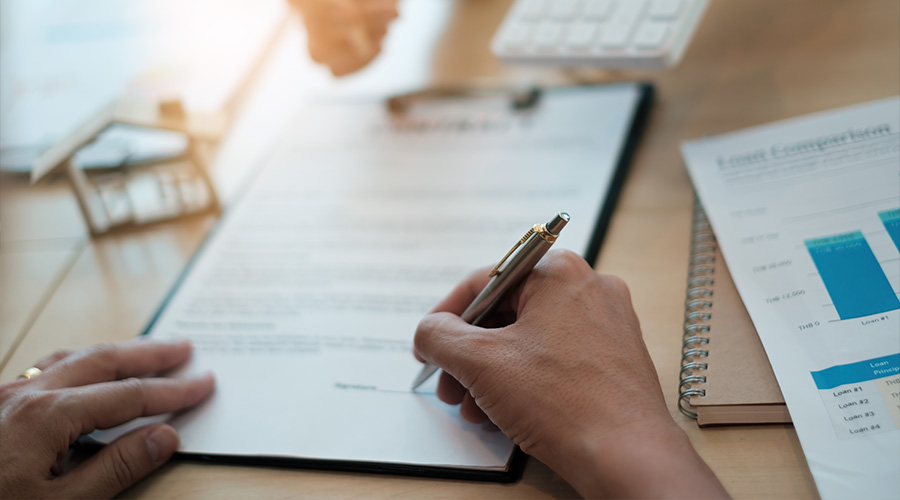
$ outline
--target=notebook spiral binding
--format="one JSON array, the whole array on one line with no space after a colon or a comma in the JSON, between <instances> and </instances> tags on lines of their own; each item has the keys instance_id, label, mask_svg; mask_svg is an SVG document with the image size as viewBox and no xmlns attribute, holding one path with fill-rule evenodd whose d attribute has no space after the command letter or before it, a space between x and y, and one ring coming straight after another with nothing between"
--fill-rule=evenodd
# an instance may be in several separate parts
<instances>
[{"instance_id":1,"label":"notebook spiral binding","mask_svg":"<svg viewBox=\"0 0 900 500\"><path fill-rule=\"evenodd\" d=\"M707 380L703 373L707 368L707 364L702 360L708 356L708 351L702 347L709 343L709 337L715 266L715 256L717 248L715 237L704 210L699 200L695 196L689 269L685 305L685 313L683 329L678 408L684 414L692 418L697 419L697 412L693 410L690 401L693 396L705 397L706 391L701 387Z\"/></svg>"}]
</instances>

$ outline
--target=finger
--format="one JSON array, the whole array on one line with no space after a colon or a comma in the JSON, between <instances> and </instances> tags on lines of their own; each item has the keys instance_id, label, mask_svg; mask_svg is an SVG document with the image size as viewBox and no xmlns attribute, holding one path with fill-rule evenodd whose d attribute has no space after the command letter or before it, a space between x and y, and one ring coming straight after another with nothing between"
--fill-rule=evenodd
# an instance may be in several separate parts
<instances>
[{"instance_id":1,"label":"finger","mask_svg":"<svg viewBox=\"0 0 900 500\"><path fill-rule=\"evenodd\" d=\"M72 354L72 351L68 350L58 350L36 362L33 366L39 369L43 370L47 370L51 366L56 363L66 358Z\"/></svg>"},{"instance_id":2,"label":"finger","mask_svg":"<svg viewBox=\"0 0 900 500\"><path fill-rule=\"evenodd\" d=\"M307 29L309 36L308 49L313 60L328 66L334 76L340 77L357 71L365 66L381 52L380 41L386 32L386 20L381 22L382 28L370 34L369 21L358 2L351 0L331 0L326 5L316 4L310 5L305 14ZM371 19L378 19L385 17L384 12L379 14Z\"/></svg>"},{"instance_id":3,"label":"finger","mask_svg":"<svg viewBox=\"0 0 900 500\"><path fill-rule=\"evenodd\" d=\"M310 40L309 51L311 58L316 62L326 65L335 77L340 77L354 72L364 67L381 52L380 44L370 40L366 40L367 48L358 47L346 36L342 35L340 39L326 40ZM359 51L367 51L365 56L360 55ZM363 33L362 36L367 38L369 34Z\"/></svg>"},{"instance_id":4,"label":"finger","mask_svg":"<svg viewBox=\"0 0 900 500\"><path fill-rule=\"evenodd\" d=\"M131 377L142 376L167 371L189 360L192 348L189 342L184 340L169 341L138 340L119 344L104 344L73 354L54 364L40 376L43 388L50 389L81 386Z\"/></svg>"},{"instance_id":5,"label":"finger","mask_svg":"<svg viewBox=\"0 0 900 500\"><path fill-rule=\"evenodd\" d=\"M441 372L439 381L436 392L439 399L445 403L453 405L460 404L468 393L468 391L454 378L448 372Z\"/></svg>"},{"instance_id":6,"label":"finger","mask_svg":"<svg viewBox=\"0 0 900 500\"><path fill-rule=\"evenodd\" d=\"M366 23L366 20L360 7L357 3L351 0L336 0L336 12L338 16L335 20L335 28L339 30L345 40L347 41L357 58L361 60L370 60L374 51L374 47L369 39Z\"/></svg>"},{"instance_id":7,"label":"finger","mask_svg":"<svg viewBox=\"0 0 900 500\"><path fill-rule=\"evenodd\" d=\"M379 40L374 40L368 32L365 25L362 21L361 23L352 25L348 27L344 34L346 40L358 60L362 62L367 62L373 59L375 54L379 47L375 45Z\"/></svg>"},{"instance_id":8,"label":"finger","mask_svg":"<svg viewBox=\"0 0 900 500\"><path fill-rule=\"evenodd\" d=\"M478 424L482 423L488 419L486 415L477 404L474 399L470 394L466 393L460 407L460 414L463 419L471 423Z\"/></svg>"},{"instance_id":9,"label":"finger","mask_svg":"<svg viewBox=\"0 0 900 500\"><path fill-rule=\"evenodd\" d=\"M492 345L498 341L499 335L493 334L498 330L491 330L489 335L485 329L470 325L454 314L443 312L428 315L420 321L414 339L414 347L423 359L439 366L467 387L471 384L471 379L485 367L493 352Z\"/></svg>"},{"instance_id":10,"label":"finger","mask_svg":"<svg viewBox=\"0 0 900 500\"><path fill-rule=\"evenodd\" d=\"M386 28L391 23L399 16L395 6L374 6L372 7L365 7L362 12L362 16L369 28L378 27Z\"/></svg>"},{"instance_id":11,"label":"finger","mask_svg":"<svg viewBox=\"0 0 900 500\"><path fill-rule=\"evenodd\" d=\"M51 366L71 355L72 352L67 350L59 350L39 360L32 366L42 371L40 375ZM19 377L9 383L13 384L32 389L39 390L43 388L42 377L33 375L28 378Z\"/></svg>"},{"instance_id":12,"label":"finger","mask_svg":"<svg viewBox=\"0 0 900 500\"><path fill-rule=\"evenodd\" d=\"M448 296L435 306L432 312L445 311L461 315L480 293L491 279L489 272L489 268L485 267L472 273L451 292ZM495 305L491 313L481 319L479 326L486 328L498 328L506 326L515 321L517 317L516 306L516 301L521 289L521 285L515 287Z\"/></svg>"},{"instance_id":13,"label":"finger","mask_svg":"<svg viewBox=\"0 0 900 500\"><path fill-rule=\"evenodd\" d=\"M540 260L532 271L526 276L521 285L512 290L507 297L506 304L509 309L516 312L517 319L521 318L525 308L531 303L535 302L541 304L556 301L563 296L562 291L571 290L579 283L585 283L585 277L596 278L596 273L581 256L569 250L551 250ZM538 313L543 307L531 308Z\"/></svg>"},{"instance_id":14,"label":"finger","mask_svg":"<svg viewBox=\"0 0 900 500\"><path fill-rule=\"evenodd\" d=\"M60 477L67 498L111 498L132 485L166 462L176 450L179 444L179 439L175 430L168 425L160 424L139 429L120 438L71 471Z\"/></svg>"},{"instance_id":15,"label":"finger","mask_svg":"<svg viewBox=\"0 0 900 500\"><path fill-rule=\"evenodd\" d=\"M327 66L335 76L342 76L356 71L362 68L381 52L380 42L368 39L365 43L367 47L358 49L345 32L319 33L314 34L311 30L307 49L313 61ZM367 52L364 57L359 54L359 49ZM369 38L368 33L363 33L362 37Z\"/></svg>"},{"instance_id":16,"label":"finger","mask_svg":"<svg viewBox=\"0 0 900 500\"><path fill-rule=\"evenodd\" d=\"M343 36L335 33L325 34L314 34L310 32L308 45L308 49L311 59L315 62L323 64L332 64L344 58L350 58L355 59L350 46Z\"/></svg>"},{"instance_id":17,"label":"finger","mask_svg":"<svg viewBox=\"0 0 900 500\"><path fill-rule=\"evenodd\" d=\"M386 35L388 27L398 16L398 12L396 6L393 2L366 2L361 8L364 21L368 32L374 41L380 41Z\"/></svg>"},{"instance_id":18,"label":"finger","mask_svg":"<svg viewBox=\"0 0 900 500\"><path fill-rule=\"evenodd\" d=\"M363 21L361 8L355 0L331 0L332 6L329 13L333 16L331 20L338 24L355 23L360 23Z\"/></svg>"},{"instance_id":19,"label":"finger","mask_svg":"<svg viewBox=\"0 0 900 500\"><path fill-rule=\"evenodd\" d=\"M382 23L373 23L371 21L367 22L366 31L367 35L370 39L370 43L374 46L380 46L382 39L386 36L387 32L387 28L386 24Z\"/></svg>"},{"instance_id":20,"label":"finger","mask_svg":"<svg viewBox=\"0 0 900 500\"><path fill-rule=\"evenodd\" d=\"M319 1L306 2L301 9L309 24L319 26L326 24L331 29L339 27L353 18L358 15L359 9L352 0L317 0Z\"/></svg>"},{"instance_id":21,"label":"finger","mask_svg":"<svg viewBox=\"0 0 900 500\"><path fill-rule=\"evenodd\" d=\"M491 278L489 275L490 268L484 267L473 272L454 288L447 297L446 297L433 308L431 312L449 312L459 315L463 312L487 284Z\"/></svg>"},{"instance_id":22,"label":"finger","mask_svg":"<svg viewBox=\"0 0 900 500\"><path fill-rule=\"evenodd\" d=\"M125 380L95 384L64 391L60 402L61 410L77 428L73 429L79 435L87 434L97 429L107 429L143 416L149 416L178 411L193 406L210 394L214 386L214 379L211 373L180 379L156 378L145 379L131 378Z\"/></svg>"},{"instance_id":23,"label":"finger","mask_svg":"<svg viewBox=\"0 0 900 500\"><path fill-rule=\"evenodd\" d=\"M355 72L366 66L380 51L380 47L375 47L375 51L369 56L364 59L358 58L349 46L346 50L351 51L349 56L342 56L324 63L328 65L331 72L335 77L341 77Z\"/></svg>"},{"instance_id":24,"label":"finger","mask_svg":"<svg viewBox=\"0 0 900 500\"><path fill-rule=\"evenodd\" d=\"M379 16L386 16L397 17L399 13L397 6L397 2L394 0L367 0L369 1L358 2L358 6L364 17Z\"/></svg>"}]
</instances>

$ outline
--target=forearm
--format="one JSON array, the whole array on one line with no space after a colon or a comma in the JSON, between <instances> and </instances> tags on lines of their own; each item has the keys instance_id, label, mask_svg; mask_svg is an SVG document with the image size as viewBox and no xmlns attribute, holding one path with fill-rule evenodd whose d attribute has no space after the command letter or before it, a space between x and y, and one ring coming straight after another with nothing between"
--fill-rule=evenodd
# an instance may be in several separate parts
<instances>
[{"instance_id":1,"label":"forearm","mask_svg":"<svg viewBox=\"0 0 900 500\"><path fill-rule=\"evenodd\" d=\"M598 433L573 440L554 460L559 462L559 466L548 464L557 471L585 498L727 498L728 494L711 470L695 451L684 433L671 421L662 421L657 423L633 426L628 429L618 429L611 433L598 428Z\"/></svg>"}]
</instances>

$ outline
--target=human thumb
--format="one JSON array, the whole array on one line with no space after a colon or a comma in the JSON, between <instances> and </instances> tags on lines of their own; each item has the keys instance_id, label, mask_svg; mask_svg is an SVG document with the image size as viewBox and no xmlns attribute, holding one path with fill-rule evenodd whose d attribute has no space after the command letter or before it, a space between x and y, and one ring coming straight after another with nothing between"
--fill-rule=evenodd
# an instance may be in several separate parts
<instances>
[{"instance_id":1,"label":"human thumb","mask_svg":"<svg viewBox=\"0 0 900 500\"><path fill-rule=\"evenodd\" d=\"M166 462L176 450L179 444L179 438L176 431L170 425L160 424L139 429L120 438L104 448L95 455L72 471L64 475L67 486L65 492L66 497L91 498L111 498L135 483Z\"/></svg>"}]
</instances>

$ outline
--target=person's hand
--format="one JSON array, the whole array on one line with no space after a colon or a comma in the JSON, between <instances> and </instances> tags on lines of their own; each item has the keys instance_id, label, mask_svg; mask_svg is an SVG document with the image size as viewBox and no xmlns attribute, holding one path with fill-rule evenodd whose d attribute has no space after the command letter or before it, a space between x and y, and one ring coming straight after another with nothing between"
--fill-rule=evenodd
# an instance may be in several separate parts
<instances>
[{"instance_id":1,"label":"person's hand","mask_svg":"<svg viewBox=\"0 0 900 500\"><path fill-rule=\"evenodd\" d=\"M327 65L335 76L342 76L363 68L380 53L382 40L386 34L388 26L398 15L397 0L292 0L302 15L308 36L308 49L311 57L314 61Z\"/></svg>"},{"instance_id":2,"label":"person's hand","mask_svg":"<svg viewBox=\"0 0 900 500\"><path fill-rule=\"evenodd\" d=\"M34 366L44 371L32 378L13 381L0 387L0 498L110 498L133 484L167 461L178 447L179 439L175 429L165 424L147 426L123 436L71 470L64 471L67 450L76 439L97 429L110 428L137 418L181 410L202 401L213 389L214 380L211 374L185 379L153 378L137 378L169 370L183 363L190 357L191 347L187 341L165 342L138 340L120 344L101 345L76 353L60 352L41 360Z\"/></svg>"},{"instance_id":3,"label":"person's hand","mask_svg":"<svg viewBox=\"0 0 900 500\"><path fill-rule=\"evenodd\" d=\"M652 361L646 349L626 285L618 278L596 274L579 255L565 251L550 251L515 291L502 301L489 319L495 328L480 328L465 323L459 316L489 280L487 271L478 271L462 283L419 324L415 338L416 355L443 368L436 394L448 404L461 404L461 417L472 422L490 420L526 452L550 466L585 496L728 496L669 415Z\"/></svg>"}]
</instances>

